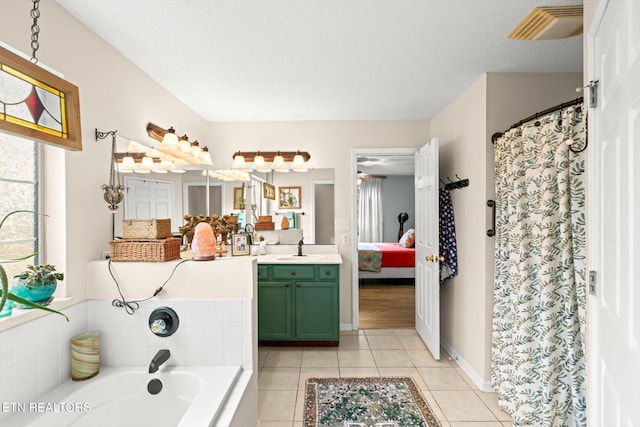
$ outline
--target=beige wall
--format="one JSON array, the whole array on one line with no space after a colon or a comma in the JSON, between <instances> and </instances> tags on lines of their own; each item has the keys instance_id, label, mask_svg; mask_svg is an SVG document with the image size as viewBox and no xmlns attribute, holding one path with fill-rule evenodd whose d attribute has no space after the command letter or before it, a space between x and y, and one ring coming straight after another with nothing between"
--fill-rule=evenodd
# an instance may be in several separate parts
<instances>
[{"instance_id":1,"label":"beige wall","mask_svg":"<svg viewBox=\"0 0 640 427\"><path fill-rule=\"evenodd\" d=\"M493 150L490 138L493 133L506 130L509 126L530 115L563 102L578 98L575 88L581 85L582 73L533 74L529 73L504 74L490 73L483 76L434 118L431 123L432 135L440 138L440 177L459 175L470 180L470 187L452 191L458 247L459 275L441 288L441 329L443 341L454 350L463 365L470 369L475 381L488 386L490 377L494 239L487 237L486 230L491 226L491 211L486 205L486 200L494 198L493 159Z\"/></svg>"},{"instance_id":2,"label":"beige wall","mask_svg":"<svg viewBox=\"0 0 640 427\"><path fill-rule=\"evenodd\" d=\"M457 276L441 287L441 337L479 375L486 380L486 345L483 338L487 335L488 314L485 307L487 303L485 276L487 254L486 241L486 177L488 152L485 139L486 131L487 76L483 76L434 118L431 123L432 135L440 139L440 178L448 176L455 180L455 173L461 178L470 180L470 186L451 192L456 226L459 271Z\"/></svg>"},{"instance_id":3,"label":"beige wall","mask_svg":"<svg viewBox=\"0 0 640 427\"><path fill-rule=\"evenodd\" d=\"M65 283L75 300L84 300L86 293L86 266L88 261L98 259L103 251L109 248L112 218L104 202L100 186L108 181L110 142L95 142L94 128L104 131L117 130L119 134L138 139L146 138L145 126L148 121L164 126L173 125L177 130L186 131L192 137L204 141L205 122L150 78L64 10L52 0L42 0L40 6L40 47L37 56L41 62L63 74L66 79L79 87L80 95L83 151L58 153L57 164L63 164L65 172L63 195L55 200L47 200L44 211L48 214L47 229L58 232L59 238L47 241L48 249L58 248L54 261L65 273ZM0 40L24 53L29 53L31 19L29 15L30 3L23 0L1 0L0 5ZM44 186L52 185L51 181L45 181Z\"/></svg>"}]
</instances>

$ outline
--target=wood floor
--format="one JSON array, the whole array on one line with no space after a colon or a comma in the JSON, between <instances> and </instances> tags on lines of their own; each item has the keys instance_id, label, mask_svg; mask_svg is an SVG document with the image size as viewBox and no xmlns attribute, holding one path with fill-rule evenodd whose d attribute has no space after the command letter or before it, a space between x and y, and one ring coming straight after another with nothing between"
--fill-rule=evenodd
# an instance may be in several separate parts
<instances>
[{"instance_id":1,"label":"wood floor","mask_svg":"<svg viewBox=\"0 0 640 427\"><path fill-rule=\"evenodd\" d=\"M367 284L359 286L359 329L390 329L415 328L415 287L412 285L394 285Z\"/></svg>"}]
</instances>

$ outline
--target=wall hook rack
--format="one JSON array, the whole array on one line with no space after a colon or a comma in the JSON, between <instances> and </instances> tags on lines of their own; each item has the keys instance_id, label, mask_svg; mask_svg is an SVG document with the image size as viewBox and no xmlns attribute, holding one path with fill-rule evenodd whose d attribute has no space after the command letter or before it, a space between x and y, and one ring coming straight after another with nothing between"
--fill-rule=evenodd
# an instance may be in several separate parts
<instances>
[{"instance_id":1,"label":"wall hook rack","mask_svg":"<svg viewBox=\"0 0 640 427\"><path fill-rule=\"evenodd\" d=\"M469 179L461 179L456 173L455 175L458 181L453 181L448 175L447 177L448 183L445 183L441 178L440 181L443 185L444 183L444 188L448 190L458 189L466 187L470 185L470 183Z\"/></svg>"}]
</instances>

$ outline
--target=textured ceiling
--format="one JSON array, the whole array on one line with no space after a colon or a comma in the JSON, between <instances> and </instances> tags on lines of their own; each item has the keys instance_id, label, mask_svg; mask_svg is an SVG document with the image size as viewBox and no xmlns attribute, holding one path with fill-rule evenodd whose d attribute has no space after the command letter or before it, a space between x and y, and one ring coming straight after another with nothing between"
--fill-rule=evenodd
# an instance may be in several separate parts
<instances>
[{"instance_id":1,"label":"textured ceiling","mask_svg":"<svg viewBox=\"0 0 640 427\"><path fill-rule=\"evenodd\" d=\"M430 119L485 72L580 72L582 68L582 37L552 41L519 41L506 39L507 34L536 6L580 4L578 0L442 0L176 0L56 0L66 9L207 121L352 120Z\"/></svg>"}]
</instances>

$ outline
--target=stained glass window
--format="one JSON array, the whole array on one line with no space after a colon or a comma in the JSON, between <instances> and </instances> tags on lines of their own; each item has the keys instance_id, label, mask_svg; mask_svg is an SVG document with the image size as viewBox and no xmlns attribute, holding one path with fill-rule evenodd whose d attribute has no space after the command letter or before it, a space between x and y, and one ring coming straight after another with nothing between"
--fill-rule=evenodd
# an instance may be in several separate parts
<instances>
[{"instance_id":1,"label":"stained glass window","mask_svg":"<svg viewBox=\"0 0 640 427\"><path fill-rule=\"evenodd\" d=\"M0 129L51 144L62 146L67 149L81 150L80 129L79 100L78 88L57 76L5 49L0 46Z\"/></svg>"}]
</instances>

